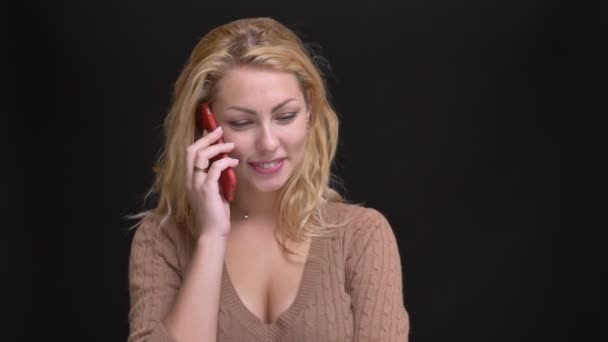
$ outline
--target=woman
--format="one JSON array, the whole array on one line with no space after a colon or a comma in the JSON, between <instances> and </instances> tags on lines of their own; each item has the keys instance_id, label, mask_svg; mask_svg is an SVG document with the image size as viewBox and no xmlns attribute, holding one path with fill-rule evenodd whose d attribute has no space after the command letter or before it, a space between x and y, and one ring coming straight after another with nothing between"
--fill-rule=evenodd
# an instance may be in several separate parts
<instances>
[{"instance_id":1,"label":"woman","mask_svg":"<svg viewBox=\"0 0 608 342\"><path fill-rule=\"evenodd\" d=\"M323 80L304 46L296 35L277 21L267 18L238 20L213 29L197 45L176 84L172 106L165 122L166 144L156 167L157 179L150 192L160 195L157 208L137 215L141 220L132 243L129 273L131 303L129 341L406 341L409 329L408 316L403 304L400 259L394 235L387 220L376 210L346 203L337 192L329 188L330 168L336 149L338 130L337 116L328 102ZM222 171L234 169L237 181L234 200L228 202L218 182ZM202 104L207 104L220 127L209 133L201 128L200 119Z\"/></svg>"}]
</instances>

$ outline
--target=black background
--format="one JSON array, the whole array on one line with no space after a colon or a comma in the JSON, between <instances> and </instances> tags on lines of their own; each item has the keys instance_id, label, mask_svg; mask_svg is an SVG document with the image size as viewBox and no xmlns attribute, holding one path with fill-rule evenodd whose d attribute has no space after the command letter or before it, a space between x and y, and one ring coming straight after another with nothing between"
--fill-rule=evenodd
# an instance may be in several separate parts
<instances>
[{"instance_id":1,"label":"black background","mask_svg":"<svg viewBox=\"0 0 608 342\"><path fill-rule=\"evenodd\" d=\"M4 269L16 296L7 298L16 307L7 314L17 323L8 328L21 341L41 333L62 341L126 341L128 308L127 265L132 233L122 216L141 210L141 198L154 179L151 168L161 146L161 124L169 104L173 84L196 42L211 28L240 17L271 16L294 30L332 65L326 80L342 125L335 172L344 180L347 198L381 210L390 221L397 236L403 264L405 302L411 318L411 341L523 341L548 338L550 333L565 334L569 328L553 326L562 314L558 302L558 226L561 219L561 143L555 133L559 121L557 113L585 111L591 107L578 107L579 94L573 88L592 69L591 63L575 63L578 52L591 53L585 37L572 28L588 29L593 21L582 20L580 6L534 1L415 1L404 2L376 1L369 5L333 4L329 2L267 3L224 1L220 4L198 1L175 3L152 1L55 2L21 5L2 20L10 25L3 58L5 118L2 128L2 155L20 168L5 168L6 209L9 217L3 249L10 266Z\"/></svg>"}]
</instances>

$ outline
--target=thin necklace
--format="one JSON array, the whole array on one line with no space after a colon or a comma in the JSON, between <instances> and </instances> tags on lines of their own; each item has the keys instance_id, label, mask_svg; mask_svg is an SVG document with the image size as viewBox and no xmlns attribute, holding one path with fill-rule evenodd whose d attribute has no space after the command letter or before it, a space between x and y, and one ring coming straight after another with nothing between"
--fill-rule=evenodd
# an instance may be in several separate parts
<instances>
[{"instance_id":1,"label":"thin necklace","mask_svg":"<svg viewBox=\"0 0 608 342\"><path fill-rule=\"evenodd\" d=\"M235 207L236 211L243 212L245 213L243 214L237 214L237 216L240 216L243 220L247 220L249 217L249 213L247 212L242 211L244 210L240 210L240 209Z\"/></svg>"}]
</instances>

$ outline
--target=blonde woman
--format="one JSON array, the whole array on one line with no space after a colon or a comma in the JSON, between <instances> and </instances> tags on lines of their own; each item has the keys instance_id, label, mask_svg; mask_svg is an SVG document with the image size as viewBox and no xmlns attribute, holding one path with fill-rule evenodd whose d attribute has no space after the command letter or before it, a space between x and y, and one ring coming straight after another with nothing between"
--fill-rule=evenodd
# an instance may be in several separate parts
<instances>
[{"instance_id":1,"label":"blonde woman","mask_svg":"<svg viewBox=\"0 0 608 342\"><path fill-rule=\"evenodd\" d=\"M175 86L174 98L164 125L166 139L163 151L155 167L156 181L149 193L159 195L157 208L134 216L140 219L132 244L129 269L130 299L130 341L408 341L409 321L403 302L401 265L394 233L384 216L374 209L347 203L330 186L330 167L335 154L338 135L338 119L327 98L324 81L309 52L296 35L282 24L270 18L254 18L234 21L211 30L195 47ZM233 201L227 201L218 181L221 173L229 168L236 173L237 184ZM207 104L220 127L210 132L202 129L200 119L201 104Z\"/></svg>"}]
</instances>

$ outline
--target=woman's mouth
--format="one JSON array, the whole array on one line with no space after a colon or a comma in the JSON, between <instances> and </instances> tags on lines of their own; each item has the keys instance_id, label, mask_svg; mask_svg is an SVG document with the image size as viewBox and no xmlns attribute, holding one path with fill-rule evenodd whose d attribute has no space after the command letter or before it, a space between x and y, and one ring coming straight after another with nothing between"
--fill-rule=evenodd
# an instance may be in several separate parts
<instances>
[{"instance_id":1,"label":"woman's mouth","mask_svg":"<svg viewBox=\"0 0 608 342\"><path fill-rule=\"evenodd\" d=\"M269 161L257 162L252 162L248 164L257 172L263 174L272 174L278 172L281 168L283 164L283 161L287 158L280 158Z\"/></svg>"}]
</instances>

